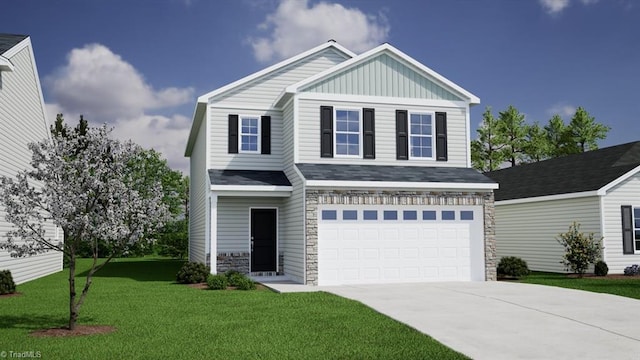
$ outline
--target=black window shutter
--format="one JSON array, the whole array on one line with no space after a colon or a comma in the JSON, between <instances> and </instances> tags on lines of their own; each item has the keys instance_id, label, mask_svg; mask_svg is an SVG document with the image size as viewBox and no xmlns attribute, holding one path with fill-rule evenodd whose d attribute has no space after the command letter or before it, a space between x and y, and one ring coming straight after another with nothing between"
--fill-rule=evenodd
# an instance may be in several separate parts
<instances>
[{"instance_id":1,"label":"black window shutter","mask_svg":"<svg viewBox=\"0 0 640 360\"><path fill-rule=\"evenodd\" d=\"M363 157L366 159L375 159L375 109L371 108L363 108Z\"/></svg>"},{"instance_id":2,"label":"black window shutter","mask_svg":"<svg viewBox=\"0 0 640 360\"><path fill-rule=\"evenodd\" d=\"M408 112L405 110L396 110L396 146L397 160L408 160Z\"/></svg>"},{"instance_id":3,"label":"black window shutter","mask_svg":"<svg viewBox=\"0 0 640 360\"><path fill-rule=\"evenodd\" d=\"M261 154L271 154L271 116L261 116Z\"/></svg>"},{"instance_id":4,"label":"black window shutter","mask_svg":"<svg viewBox=\"0 0 640 360\"><path fill-rule=\"evenodd\" d=\"M436 112L436 161L448 161L447 146L447 116L446 112Z\"/></svg>"},{"instance_id":5,"label":"black window shutter","mask_svg":"<svg viewBox=\"0 0 640 360\"><path fill-rule=\"evenodd\" d=\"M633 211L631 206L621 206L622 226L623 253L624 254L634 254L634 250L633 217L632 211Z\"/></svg>"},{"instance_id":6,"label":"black window shutter","mask_svg":"<svg viewBox=\"0 0 640 360\"><path fill-rule=\"evenodd\" d=\"M228 117L229 122L228 129L228 153L238 153L238 114L229 114Z\"/></svg>"},{"instance_id":7,"label":"black window shutter","mask_svg":"<svg viewBox=\"0 0 640 360\"><path fill-rule=\"evenodd\" d=\"M321 157L325 157L332 158L333 156L333 107L329 106L321 106L320 109L321 135L320 141L321 145Z\"/></svg>"}]
</instances>

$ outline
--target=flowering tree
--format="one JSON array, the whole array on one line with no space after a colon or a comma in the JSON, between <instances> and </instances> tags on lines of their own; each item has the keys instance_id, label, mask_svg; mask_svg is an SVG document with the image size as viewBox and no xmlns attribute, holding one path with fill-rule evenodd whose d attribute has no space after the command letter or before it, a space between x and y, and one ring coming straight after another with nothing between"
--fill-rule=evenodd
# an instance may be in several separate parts
<instances>
[{"instance_id":1,"label":"flowering tree","mask_svg":"<svg viewBox=\"0 0 640 360\"><path fill-rule=\"evenodd\" d=\"M92 283L92 276L116 255L141 239L144 235L162 226L167 216L167 207L162 202L162 187L159 180L149 183L143 167L136 165L144 150L130 142L124 143L110 138L107 127L89 128L83 118L75 129L69 129L59 116L52 131L53 139L29 144L32 153L31 168L18 173L15 179L0 176L0 202L6 207L6 220L14 224L5 239L0 239L0 248L9 251L15 257L28 256L53 250L63 252L69 266L69 330L75 330L80 308ZM93 261L80 296L76 295L76 251L84 243L90 244L93 250ZM64 243L57 242L45 230L45 223L50 220L64 231ZM98 264L98 244L99 240L105 241L113 250L105 260Z\"/></svg>"}]
</instances>

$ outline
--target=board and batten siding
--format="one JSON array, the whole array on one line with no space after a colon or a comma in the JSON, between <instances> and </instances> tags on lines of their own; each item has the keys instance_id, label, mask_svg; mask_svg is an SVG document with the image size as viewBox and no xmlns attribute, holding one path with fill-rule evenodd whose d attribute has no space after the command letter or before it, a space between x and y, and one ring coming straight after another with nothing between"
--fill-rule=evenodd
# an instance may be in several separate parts
<instances>
[{"instance_id":1,"label":"board and batten siding","mask_svg":"<svg viewBox=\"0 0 640 360\"><path fill-rule=\"evenodd\" d=\"M210 161L209 168L219 169L240 170L283 170L283 162L282 112L275 110L264 111L254 110L221 108L211 107L209 113L209 124L211 128L210 134L211 138L210 145ZM271 116L271 154L249 153L237 153L229 154L228 149L229 114L236 114L240 116Z\"/></svg>"},{"instance_id":2,"label":"board and batten siding","mask_svg":"<svg viewBox=\"0 0 640 360\"><path fill-rule=\"evenodd\" d=\"M207 223L206 219L208 212L208 199L209 183L206 162L206 122L202 120L198 134L190 158L190 183L189 195L190 199L189 218L189 261L206 263L206 254L210 251L207 248L206 229Z\"/></svg>"},{"instance_id":3,"label":"board and batten siding","mask_svg":"<svg viewBox=\"0 0 640 360\"><path fill-rule=\"evenodd\" d=\"M40 141L48 138L49 126L46 120L37 79L37 73L33 66L34 61L31 46L26 46L10 58L15 68L12 72L0 72L0 175L11 177L15 176L17 172L30 167L31 153L27 146L30 142ZM52 251L42 254L19 258L11 258L9 252L0 249L0 270L10 269L15 282L19 284L62 270L62 252ZM11 230L12 224L5 221L5 209L0 205L0 238L4 241L6 232ZM48 222L45 227L45 236L62 242L63 236L62 231L57 231L52 222Z\"/></svg>"},{"instance_id":4,"label":"board and batten siding","mask_svg":"<svg viewBox=\"0 0 640 360\"><path fill-rule=\"evenodd\" d=\"M635 264L640 264L640 254L623 254L621 208L622 205L630 205L634 207L640 207L640 174L636 174L610 189L603 198L604 239L604 261L608 264L610 274L623 274L624 268Z\"/></svg>"},{"instance_id":5,"label":"board and batten siding","mask_svg":"<svg viewBox=\"0 0 640 360\"><path fill-rule=\"evenodd\" d=\"M306 87L302 91L321 93L378 96L390 97L461 101L459 97L417 72L413 68L392 56L384 53L335 75Z\"/></svg>"},{"instance_id":6,"label":"board and batten siding","mask_svg":"<svg viewBox=\"0 0 640 360\"><path fill-rule=\"evenodd\" d=\"M443 107L407 105L400 105L336 101L300 99L297 125L299 126L298 135L299 163L342 163L365 165L433 166L442 167L467 167L466 108L452 107ZM331 158L324 158L320 156L320 106L331 106L335 108L360 109L362 117L362 108L375 108L375 159L367 159L335 156ZM396 160L396 110L407 110L411 113L423 111L434 112L447 112L447 119L448 161L424 160L420 159ZM435 137L433 143L435 149Z\"/></svg>"},{"instance_id":7,"label":"board and batten siding","mask_svg":"<svg viewBox=\"0 0 640 360\"><path fill-rule=\"evenodd\" d=\"M598 195L588 197L503 205L496 201L495 217L496 253L499 259L506 256L515 256L524 259L530 270L556 272L566 272L564 267L561 263L564 249L556 240L559 234L567 232L573 222L581 223L580 232L593 232L598 239L600 235L600 208Z\"/></svg>"},{"instance_id":8,"label":"board and batten siding","mask_svg":"<svg viewBox=\"0 0 640 360\"><path fill-rule=\"evenodd\" d=\"M278 242L282 237L282 232L281 228L282 218L282 200L278 198L273 198L265 197L261 198L255 197L232 197L218 196L217 223L217 253L242 252L250 252L250 233L251 229L250 222L250 208L278 208Z\"/></svg>"},{"instance_id":9,"label":"board and batten siding","mask_svg":"<svg viewBox=\"0 0 640 360\"><path fill-rule=\"evenodd\" d=\"M317 53L281 68L273 72L212 99L216 103L221 102L235 104L250 104L251 106L270 107L286 87L296 83L325 70L350 58L341 52L332 48L328 48L323 51Z\"/></svg>"}]
</instances>

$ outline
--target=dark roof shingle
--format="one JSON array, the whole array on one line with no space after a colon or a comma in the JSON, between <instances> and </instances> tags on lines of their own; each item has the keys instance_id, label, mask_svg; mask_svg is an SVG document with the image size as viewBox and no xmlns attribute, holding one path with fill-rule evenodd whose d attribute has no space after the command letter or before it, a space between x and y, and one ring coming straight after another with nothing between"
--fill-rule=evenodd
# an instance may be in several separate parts
<instances>
[{"instance_id":1,"label":"dark roof shingle","mask_svg":"<svg viewBox=\"0 0 640 360\"><path fill-rule=\"evenodd\" d=\"M4 54L7 51L28 37L27 35L5 34L1 34L0 32L0 55Z\"/></svg>"},{"instance_id":2,"label":"dark roof shingle","mask_svg":"<svg viewBox=\"0 0 640 360\"><path fill-rule=\"evenodd\" d=\"M296 164L296 166L307 180L361 181L410 182L437 182L460 183L487 183L491 184L495 182L474 169L468 168L438 167L394 166L364 165L313 164Z\"/></svg>"},{"instance_id":3,"label":"dark roof shingle","mask_svg":"<svg viewBox=\"0 0 640 360\"><path fill-rule=\"evenodd\" d=\"M291 184L283 171L268 171L246 170L222 170L208 169L211 184L216 185L236 185L259 186L291 186Z\"/></svg>"},{"instance_id":4,"label":"dark roof shingle","mask_svg":"<svg viewBox=\"0 0 640 360\"><path fill-rule=\"evenodd\" d=\"M640 141L638 141L581 153L503 169L485 173L489 177L499 183L499 189L494 192L496 201L573 193L598 190L636 167L640 165Z\"/></svg>"}]
</instances>

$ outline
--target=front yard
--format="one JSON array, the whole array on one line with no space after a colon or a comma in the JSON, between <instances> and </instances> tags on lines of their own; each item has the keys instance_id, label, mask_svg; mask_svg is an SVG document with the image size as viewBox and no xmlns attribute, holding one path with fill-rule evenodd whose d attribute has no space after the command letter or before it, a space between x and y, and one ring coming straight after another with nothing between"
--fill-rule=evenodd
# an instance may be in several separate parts
<instances>
[{"instance_id":1,"label":"front yard","mask_svg":"<svg viewBox=\"0 0 640 360\"><path fill-rule=\"evenodd\" d=\"M565 274L538 272L534 272L519 281L526 283L554 286L595 292L612 294L636 299L640 299L640 276L616 277L609 276L608 278L590 277L579 278L569 277Z\"/></svg>"},{"instance_id":2,"label":"front yard","mask_svg":"<svg viewBox=\"0 0 640 360\"><path fill-rule=\"evenodd\" d=\"M34 330L66 325L68 313L68 285L66 271L17 286L21 296L0 298L0 352L39 352L42 358L104 359L125 358L292 359L334 358L347 359L461 359L465 357L415 330L382 315L356 302L325 293L277 294L267 290L249 291L207 291L174 284L175 275L183 262L163 259L119 259L96 274L92 287L80 315L80 324L112 325L117 328L115 333L65 338L35 338L28 334ZM80 269L87 269L89 262L81 259Z\"/></svg>"}]
</instances>

